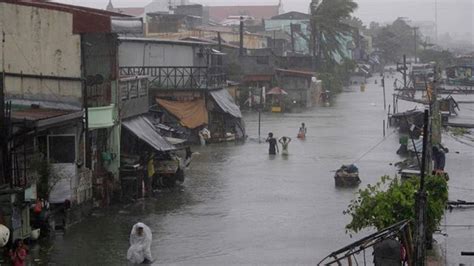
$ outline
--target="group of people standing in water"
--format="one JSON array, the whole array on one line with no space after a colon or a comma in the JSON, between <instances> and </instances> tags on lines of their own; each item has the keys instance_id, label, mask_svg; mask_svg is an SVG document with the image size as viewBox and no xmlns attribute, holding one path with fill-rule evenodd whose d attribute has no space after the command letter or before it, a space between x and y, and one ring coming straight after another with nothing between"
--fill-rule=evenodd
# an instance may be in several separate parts
<instances>
[{"instance_id":1,"label":"group of people standing in water","mask_svg":"<svg viewBox=\"0 0 474 266\"><path fill-rule=\"evenodd\" d=\"M288 149L289 143L290 143L292 139L290 137L284 136L277 140L274 136L272 132L270 132L266 140L269 144L269 154L271 155L275 155L279 152L279 148L278 143L280 143L282 147L281 155L287 155L289 154ZM307 132L307 128L305 127L305 123L302 123L297 135L298 138L303 139L305 138Z\"/></svg>"}]
</instances>

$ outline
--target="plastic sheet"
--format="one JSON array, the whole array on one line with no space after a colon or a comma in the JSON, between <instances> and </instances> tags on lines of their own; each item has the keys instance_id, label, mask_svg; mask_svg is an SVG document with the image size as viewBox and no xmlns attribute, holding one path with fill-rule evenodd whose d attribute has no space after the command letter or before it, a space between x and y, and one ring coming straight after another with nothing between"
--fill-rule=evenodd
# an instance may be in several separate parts
<instances>
[{"instance_id":1,"label":"plastic sheet","mask_svg":"<svg viewBox=\"0 0 474 266\"><path fill-rule=\"evenodd\" d=\"M149 227L142 223L138 223L133 226L130 236L130 246L127 253L127 259L132 263L136 264L140 264L147 260L151 262L153 260L151 254L151 249L152 235L151 231ZM138 228L143 228L143 232L140 236L138 233Z\"/></svg>"}]
</instances>

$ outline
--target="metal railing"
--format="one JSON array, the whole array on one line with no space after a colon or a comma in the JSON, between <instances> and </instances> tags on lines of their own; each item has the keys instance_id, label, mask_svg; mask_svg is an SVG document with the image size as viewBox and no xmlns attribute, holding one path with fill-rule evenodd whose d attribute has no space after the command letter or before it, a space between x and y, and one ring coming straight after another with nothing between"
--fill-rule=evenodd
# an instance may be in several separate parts
<instances>
[{"instance_id":1,"label":"metal railing","mask_svg":"<svg viewBox=\"0 0 474 266\"><path fill-rule=\"evenodd\" d=\"M131 76L144 75L149 76L150 84L149 89L182 89L186 90L205 89L211 89L225 86L226 82L226 76L221 67L209 67L179 66L162 67L162 66L154 67L156 66L132 67L127 66L123 67L120 67L120 76Z\"/></svg>"}]
</instances>

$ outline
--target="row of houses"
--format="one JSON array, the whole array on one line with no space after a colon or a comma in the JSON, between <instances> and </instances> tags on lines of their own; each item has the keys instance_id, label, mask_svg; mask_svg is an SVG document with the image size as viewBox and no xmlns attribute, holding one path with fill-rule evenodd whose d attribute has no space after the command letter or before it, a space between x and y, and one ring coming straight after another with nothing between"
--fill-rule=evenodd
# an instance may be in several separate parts
<instances>
[{"instance_id":1,"label":"row of houses","mask_svg":"<svg viewBox=\"0 0 474 266\"><path fill-rule=\"evenodd\" d=\"M2 139L0 191L0 221L11 229L13 238L27 238L31 232L30 209L32 203L41 198L50 201L53 220L66 226L75 222L92 208L108 205L114 199L135 198L151 192L156 181L151 169L162 174L158 181L166 185L183 178L184 157L190 157L185 145L198 140L199 132L204 129L210 133L209 141L215 141L244 138L245 132L241 112L228 90L227 79L222 67L223 53L215 49L215 45L192 41L175 41L133 37L143 35L143 21L119 13L49 2L0 0L0 30L3 34L0 62L2 62L1 100L4 112L0 113Z\"/></svg>"},{"instance_id":2,"label":"row of houses","mask_svg":"<svg viewBox=\"0 0 474 266\"><path fill-rule=\"evenodd\" d=\"M228 78L238 84L241 92L236 100L242 105L256 99L261 98L262 91L267 91L277 87L282 89L290 95L284 98L293 106L302 107L310 107L318 103L321 95L324 91L317 79L315 71L317 67L310 51L311 44L310 15L294 11L284 13L281 3L273 5L264 5L206 6L184 2L171 2L158 10L158 4L164 1L155 0L145 7L123 8L115 8L110 0L107 10L120 12L143 19L144 23L144 36L150 38L193 41L205 43L226 54L223 65ZM364 82L366 77L370 75L372 66L377 64L377 57L373 50L371 37L366 35L361 30L354 29L354 33L340 38L342 54L334 54L334 61L341 63L347 59L352 60L358 64L355 76L356 82ZM290 79L294 82L288 82L284 79ZM258 106L258 104L249 104L249 106Z\"/></svg>"}]
</instances>

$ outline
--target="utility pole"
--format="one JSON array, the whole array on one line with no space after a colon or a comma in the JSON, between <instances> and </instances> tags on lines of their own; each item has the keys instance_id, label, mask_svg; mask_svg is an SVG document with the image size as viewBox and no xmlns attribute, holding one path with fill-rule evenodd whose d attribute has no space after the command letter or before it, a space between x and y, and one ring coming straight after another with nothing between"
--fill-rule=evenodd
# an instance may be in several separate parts
<instances>
[{"instance_id":1,"label":"utility pole","mask_svg":"<svg viewBox=\"0 0 474 266\"><path fill-rule=\"evenodd\" d=\"M292 52L295 53L295 44L294 31L294 27L293 25L295 24L290 23L290 27L291 39Z\"/></svg>"},{"instance_id":2,"label":"utility pole","mask_svg":"<svg viewBox=\"0 0 474 266\"><path fill-rule=\"evenodd\" d=\"M403 63L402 67L398 66L401 64L399 63L397 63L397 71L401 73L403 76L404 85L404 89L408 88L407 87L407 71L406 60L406 56L404 53L403 58Z\"/></svg>"},{"instance_id":3,"label":"utility pole","mask_svg":"<svg viewBox=\"0 0 474 266\"><path fill-rule=\"evenodd\" d=\"M418 27L414 27L413 30L414 28L414 58L415 56L414 62L417 63L417 31Z\"/></svg>"},{"instance_id":4,"label":"utility pole","mask_svg":"<svg viewBox=\"0 0 474 266\"><path fill-rule=\"evenodd\" d=\"M218 48L221 53L222 51L222 44L221 35L219 31L217 32L218 44ZM221 66L222 66L222 56L218 56L218 65Z\"/></svg>"},{"instance_id":5,"label":"utility pole","mask_svg":"<svg viewBox=\"0 0 474 266\"><path fill-rule=\"evenodd\" d=\"M7 164L6 166L7 160L6 160L8 153L7 146L6 133L6 129L5 106L5 92L4 94L5 86L5 33L6 32L2 31L2 73L0 77L0 184L5 184L7 180Z\"/></svg>"},{"instance_id":6,"label":"utility pole","mask_svg":"<svg viewBox=\"0 0 474 266\"><path fill-rule=\"evenodd\" d=\"M383 92L384 108L385 111L386 109L386 98L385 83L385 78L383 77L381 81L382 82Z\"/></svg>"},{"instance_id":7,"label":"utility pole","mask_svg":"<svg viewBox=\"0 0 474 266\"><path fill-rule=\"evenodd\" d=\"M244 54L244 21L243 16L240 16L240 25L239 29L240 35L240 39L239 52L240 56L243 56Z\"/></svg>"},{"instance_id":8,"label":"utility pole","mask_svg":"<svg viewBox=\"0 0 474 266\"><path fill-rule=\"evenodd\" d=\"M404 53L403 58L403 73L404 85L404 89L408 88L407 87L407 71L406 60L406 56Z\"/></svg>"},{"instance_id":9,"label":"utility pole","mask_svg":"<svg viewBox=\"0 0 474 266\"><path fill-rule=\"evenodd\" d=\"M435 0L435 43L437 46L438 42L438 19L437 4L437 0Z\"/></svg>"},{"instance_id":10,"label":"utility pole","mask_svg":"<svg viewBox=\"0 0 474 266\"><path fill-rule=\"evenodd\" d=\"M423 141L422 157L420 173L420 184L418 192L416 193L415 212L415 250L414 265L419 266L425 266L426 246L426 200L427 200L425 188L425 176L427 159L427 150L431 147L428 147L429 132L430 122L429 114L429 110L425 109L424 116Z\"/></svg>"}]
</instances>

